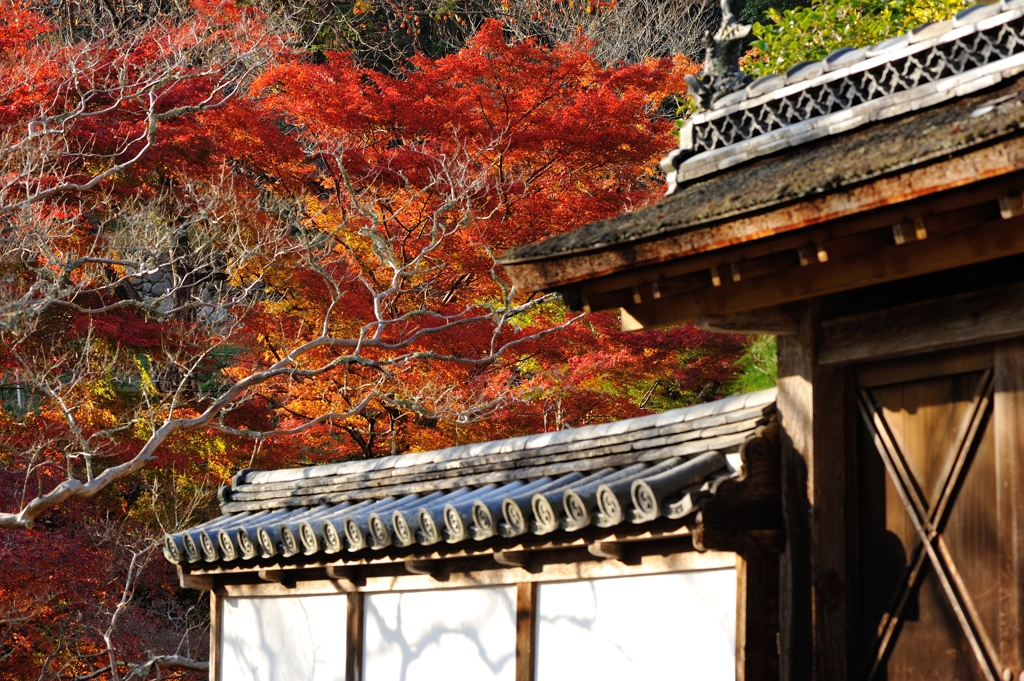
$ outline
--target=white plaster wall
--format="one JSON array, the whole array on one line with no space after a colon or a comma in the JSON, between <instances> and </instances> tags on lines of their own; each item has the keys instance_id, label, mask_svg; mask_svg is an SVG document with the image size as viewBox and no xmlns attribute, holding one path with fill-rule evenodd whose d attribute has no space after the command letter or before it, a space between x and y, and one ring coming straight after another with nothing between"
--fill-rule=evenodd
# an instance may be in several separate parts
<instances>
[{"instance_id":1,"label":"white plaster wall","mask_svg":"<svg viewBox=\"0 0 1024 681\"><path fill-rule=\"evenodd\" d=\"M538 589L537 651L537 681L565 681L569 679L585 679L589 681L622 681L628 679L649 679L685 681L734 681L735 673L736 576L734 568L669 574L541 584Z\"/></svg>"},{"instance_id":2,"label":"white plaster wall","mask_svg":"<svg viewBox=\"0 0 1024 681\"><path fill-rule=\"evenodd\" d=\"M367 594L364 604L365 620L364 645L364 681L513 681L515 675L516 591L514 586L394 593Z\"/></svg>"},{"instance_id":3,"label":"white plaster wall","mask_svg":"<svg viewBox=\"0 0 1024 681\"><path fill-rule=\"evenodd\" d=\"M345 681L347 598L344 594L278 597L227 598L223 599L221 681Z\"/></svg>"}]
</instances>

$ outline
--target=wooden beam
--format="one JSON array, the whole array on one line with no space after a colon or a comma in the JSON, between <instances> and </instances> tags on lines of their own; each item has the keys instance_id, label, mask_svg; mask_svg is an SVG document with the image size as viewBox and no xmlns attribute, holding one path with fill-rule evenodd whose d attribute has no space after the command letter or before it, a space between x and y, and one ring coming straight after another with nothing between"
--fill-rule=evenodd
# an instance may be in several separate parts
<instances>
[{"instance_id":1,"label":"wooden beam","mask_svg":"<svg viewBox=\"0 0 1024 681\"><path fill-rule=\"evenodd\" d=\"M816 263L808 267L796 267L772 277L764 277L717 288L705 288L684 296L670 298L667 293L657 304L626 305L626 310L645 328L683 322L691 322L703 317L723 316L755 310L978 263L1024 252L1024 216L1008 220L989 221L979 226L900 245L892 243L874 250L843 258L834 257L826 263Z\"/></svg>"},{"instance_id":2,"label":"wooden beam","mask_svg":"<svg viewBox=\"0 0 1024 681\"><path fill-rule=\"evenodd\" d=\"M752 552L768 554L780 554L786 546L784 530L753 530L718 528L700 526L694 530L693 542L696 549L702 551L715 550L730 551L742 556Z\"/></svg>"},{"instance_id":3,"label":"wooden beam","mask_svg":"<svg viewBox=\"0 0 1024 681\"><path fill-rule=\"evenodd\" d=\"M1024 284L968 293L861 314L821 322L819 361L823 364L844 364L908 356L1024 336Z\"/></svg>"},{"instance_id":4,"label":"wooden beam","mask_svg":"<svg viewBox=\"0 0 1024 681\"><path fill-rule=\"evenodd\" d=\"M213 591L216 585L215 577L208 575L197 575L185 572L180 565L177 568L180 587L184 589L191 589L209 591Z\"/></svg>"},{"instance_id":5,"label":"wooden beam","mask_svg":"<svg viewBox=\"0 0 1024 681\"><path fill-rule=\"evenodd\" d=\"M363 676L364 630L365 632L364 595L360 592L350 592L347 597L346 657L344 681L362 681Z\"/></svg>"},{"instance_id":6,"label":"wooden beam","mask_svg":"<svg viewBox=\"0 0 1024 681\"><path fill-rule=\"evenodd\" d=\"M426 575L440 580L447 574L444 569L445 561L413 559L402 561L402 564L407 572L414 575Z\"/></svg>"},{"instance_id":7,"label":"wooden beam","mask_svg":"<svg viewBox=\"0 0 1024 681\"><path fill-rule=\"evenodd\" d=\"M493 555L494 561L500 565L508 567L516 567L528 569L531 561L529 552L525 551L496 551Z\"/></svg>"},{"instance_id":8,"label":"wooden beam","mask_svg":"<svg viewBox=\"0 0 1024 681\"><path fill-rule=\"evenodd\" d=\"M790 335L797 333L798 328L796 312L791 306L774 306L753 311L724 315L704 316L696 319L696 325L700 328L712 331L728 333Z\"/></svg>"},{"instance_id":9,"label":"wooden beam","mask_svg":"<svg viewBox=\"0 0 1024 681\"><path fill-rule=\"evenodd\" d=\"M296 571L292 570L262 569L258 571L258 575L261 580L267 582L275 582L283 585L288 588L294 588L297 582L297 578Z\"/></svg>"},{"instance_id":10,"label":"wooden beam","mask_svg":"<svg viewBox=\"0 0 1024 681\"><path fill-rule=\"evenodd\" d=\"M534 681L536 668L536 629L537 615L536 610L538 585L533 582L522 582L517 584L516 635L516 654L515 681Z\"/></svg>"},{"instance_id":11,"label":"wooden beam","mask_svg":"<svg viewBox=\"0 0 1024 681\"><path fill-rule=\"evenodd\" d=\"M365 578L360 570L353 566L329 566L325 568L327 576L331 579L337 580L346 591L354 591L360 586L365 584Z\"/></svg>"},{"instance_id":12,"label":"wooden beam","mask_svg":"<svg viewBox=\"0 0 1024 681\"><path fill-rule=\"evenodd\" d=\"M900 358L860 365L856 369L856 386L862 388L868 388L922 380L942 376L979 371L992 368L993 364L992 345L986 344L966 349Z\"/></svg>"},{"instance_id":13,"label":"wooden beam","mask_svg":"<svg viewBox=\"0 0 1024 681\"><path fill-rule=\"evenodd\" d=\"M782 501L787 543L780 566L780 609L781 677L785 679L847 679L849 668L849 594L847 529L847 383L844 369L821 365L816 358L817 304L802 303L799 335L779 337L778 409L782 431ZM914 243L892 248L912 249Z\"/></svg>"},{"instance_id":14,"label":"wooden beam","mask_svg":"<svg viewBox=\"0 0 1024 681\"><path fill-rule=\"evenodd\" d=\"M540 563L531 567L537 571L530 573L521 568L494 569L493 560L489 569L456 571L443 575L445 582L426 574L395 574L367 575L365 584L358 589L366 593L390 592L509 585L524 581L546 582L657 574L683 571L733 568L735 564L735 554L717 551L700 552L692 551L685 552L642 556L638 565L628 565L615 561L594 559L583 563L580 559L559 563ZM235 597L253 597L304 594L332 594L345 593L337 581L324 578L319 580L299 581L294 589L288 589L279 583L270 582L252 583L248 580L235 583L228 581L223 586L226 594Z\"/></svg>"},{"instance_id":15,"label":"wooden beam","mask_svg":"<svg viewBox=\"0 0 1024 681\"><path fill-rule=\"evenodd\" d=\"M640 557L634 554L628 542L617 542L599 541L591 544L587 547L588 552L592 555L599 558L616 560L625 564L640 564Z\"/></svg>"}]
</instances>

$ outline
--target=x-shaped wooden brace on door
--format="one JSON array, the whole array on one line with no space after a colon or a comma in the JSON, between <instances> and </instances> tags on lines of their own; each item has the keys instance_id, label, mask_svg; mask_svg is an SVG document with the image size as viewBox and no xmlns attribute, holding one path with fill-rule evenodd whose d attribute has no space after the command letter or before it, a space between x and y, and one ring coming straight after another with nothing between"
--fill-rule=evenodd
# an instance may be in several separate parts
<instances>
[{"instance_id":1,"label":"x-shaped wooden brace on door","mask_svg":"<svg viewBox=\"0 0 1024 681\"><path fill-rule=\"evenodd\" d=\"M955 441L954 457L948 464L940 495L934 506L930 506L882 414L866 389L859 390L859 405L861 413L887 471L909 515L920 540L914 547L904 578L880 624L873 658L868 660L867 681L873 681L892 649L907 603L923 577L926 560L930 561L953 610L987 679L991 681L1000 681L1000 666L995 650L949 552L948 547L941 534L949 517L956 492L964 480L993 396L992 370L987 370L982 376L965 420Z\"/></svg>"}]
</instances>

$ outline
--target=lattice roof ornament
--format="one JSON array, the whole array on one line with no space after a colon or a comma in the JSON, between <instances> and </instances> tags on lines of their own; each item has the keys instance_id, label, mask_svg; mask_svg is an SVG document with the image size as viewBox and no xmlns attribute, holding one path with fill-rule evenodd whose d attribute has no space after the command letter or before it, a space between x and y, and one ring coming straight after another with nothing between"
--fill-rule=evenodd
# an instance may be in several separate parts
<instances>
[{"instance_id":1,"label":"lattice roof ornament","mask_svg":"<svg viewBox=\"0 0 1024 681\"><path fill-rule=\"evenodd\" d=\"M1001 0L968 8L949 20L920 26L907 33L866 48L841 48L821 61L800 63L783 74L766 75L749 84L737 66L749 27L737 24L727 1L723 0L723 25L713 38L709 36L705 69L700 78L687 78L690 93L702 109L688 118L680 131L680 145L662 161L670 195L680 186L757 158L882 120L894 118L989 88L1024 71L1024 0Z\"/></svg>"},{"instance_id":2,"label":"lattice roof ornament","mask_svg":"<svg viewBox=\"0 0 1024 681\"><path fill-rule=\"evenodd\" d=\"M744 41L750 34L752 26L738 23L730 8L730 0L721 0L722 23L718 31L713 35L708 30L705 34L705 59L703 71L700 78L688 74L685 78L691 98L703 109L709 109L715 101L726 95L745 88L751 81L751 77L741 72L739 66L739 61L744 49Z\"/></svg>"}]
</instances>

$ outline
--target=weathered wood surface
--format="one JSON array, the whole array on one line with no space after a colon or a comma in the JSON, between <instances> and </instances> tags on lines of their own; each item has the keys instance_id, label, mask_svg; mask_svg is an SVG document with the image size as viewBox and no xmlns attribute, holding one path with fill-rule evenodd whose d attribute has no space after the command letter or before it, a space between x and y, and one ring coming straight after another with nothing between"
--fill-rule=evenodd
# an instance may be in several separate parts
<instances>
[{"instance_id":1,"label":"weathered wood surface","mask_svg":"<svg viewBox=\"0 0 1024 681\"><path fill-rule=\"evenodd\" d=\"M1024 335L1024 284L974 292L847 317L822 322L819 361L823 364L842 364L906 356L972 345L983 342L999 341Z\"/></svg>"},{"instance_id":2,"label":"weathered wood surface","mask_svg":"<svg viewBox=\"0 0 1024 681\"><path fill-rule=\"evenodd\" d=\"M745 547L742 558L737 558L737 603L736 634L737 646L736 681L776 681L779 677L779 558L777 553L764 552L756 543Z\"/></svg>"},{"instance_id":3,"label":"weathered wood surface","mask_svg":"<svg viewBox=\"0 0 1024 681\"><path fill-rule=\"evenodd\" d=\"M965 375L957 375L860 391L860 408L874 452L864 452L880 456L888 475L884 497L876 483L873 496L865 500L868 512L884 499L887 532L899 537L907 566L879 626L879 638L867 660L871 679L915 674L979 678L997 681L1003 670L988 631L994 631L996 599L991 584L997 580L994 505L996 490L991 429L986 426L992 399L992 370ZM896 575L880 573L886 551L864 552L865 566L877 578L864 586L870 594ZM948 608L955 620L940 614ZM875 598L886 597L884 586Z\"/></svg>"},{"instance_id":4,"label":"weathered wood surface","mask_svg":"<svg viewBox=\"0 0 1024 681\"><path fill-rule=\"evenodd\" d=\"M735 566L735 553L712 550L703 553L691 550L662 555L663 547L646 554L637 553L639 560L633 564L626 564L614 559L602 560L591 554L584 547L574 552L572 559L565 562L545 562L544 556L539 556L536 567L531 570L519 567L493 566L489 569L479 569L481 564L463 563L468 569L448 571L446 581L439 581L427 574L411 574L404 569L368 576L353 588L367 593L504 585L525 582L542 582L653 574L678 571L729 568ZM320 578L297 581L295 587L290 589L278 582L266 582L256 583L238 578L226 581L224 585L225 593L232 596L244 597L346 593L352 588L348 580L337 581L322 574Z\"/></svg>"},{"instance_id":5,"label":"weathered wood surface","mask_svg":"<svg viewBox=\"0 0 1024 681\"><path fill-rule=\"evenodd\" d=\"M209 591L210 606L210 632L209 675L210 681L222 681L221 661L222 657L223 621L223 596L211 587Z\"/></svg>"},{"instance_id":6,"label":"weathered wood surface","mask_svg":"<svg viewBox=\"0 0 1024 681\"><path fill-rule=\"evenodd\" d=\"M660 300L639 305L627 304L622 305L643 327L652 327L709 317L736 314L973 264L1024 252L1024 217L1003 220L999 218L974 226L955 221L960 216L935 216L928 228L930 236L927 240L897 245L892 241L888 226L879 227L875 233L851 238L851 253L847 256L834 241L829 244L829 260L825 263L814 263L806 267L795 266L774 275L713 287L682 291L676 297L669 281L660 287L664 292Z\"/></svg>"},{"instance_id":7,"label":"weathered wood surface","mask_svg":"<svg viewBox=\"0 0 1024 681\"><path fill-rule=\"evenodd\" d=\"M345 681L363 681L363 656L365 623L364 608L365 598L362 592L350 592L347 597L347 611L346 616L347 630L345 670Z\"/></svg>"},{"instance_id":8,"label":"weathered wood surface","mask_svg":"<svg viewBox=\"0 0 1024 681\"><path fill-rule=\"evenodd\" d=\"M833 679L845 678L849 669L847 546L845 537L847 500L845 446L846 410L844 404L846 393L843 372L817 363L814 315L817 309L806 303L802 305L800 334L779 338L779 412L782 435L782 499L787 545L781 561L780 612L781 678L794 680L810 678Z\"/></svg>"},{"instance_id":9,"label":"weathered wood surface","mask_svg":"<svg viewBox=\"0 0 1024 681\"><path fill-rule=\"evenodd\" d=\"M533 681L535 677L536 663L536 632L537 584L533 582L521 582L517 584L516 613L515 681Z\"/></svg>"},{"instance_id":10,"label":"weathered wood surface","mask_svg":"<svg viewBox=\"0 0 1024 681\"><path fill-rule=\"evenodd\" d=\"M966 373L992 368L993 364L992 345L983 345L961 350L870 363L856 367L856 386L863 388L870 388L915 381L936 376Z\"/></svg>"},{"instance_id":11,"label":"weathered wood surface","mask_svg":"<svg viewBox=\"0 0 1024 681\"><path fill-rule=\"evenodd\" d=\"M799 331L797 312L792 305L768 307L756 310L728 315L720 315L704 316L697 319L695 324L700 328L716 332L731 333L789 335L795 334Z\"/></svg>"},{"instance_id":12,"label":"weathered wood surface","mask_svg":"<svg viewBox=\"0 0 1024 681\"><path fill-rule=\"evenodd\" d=\"M995 392L993 417L995 422L995 460L997 480L996 507L1000 521L998 537L999 564L998 569L998 604L999 629L997 646L1004 665L1019 674L1024 672L1024 341L1017 340L997 345L995 349Z\"/></svg>"},{"instance_id":13,"label":"weathered wood surface","mask_svg":"<svg viewBox=\"0 0 1024 681\"><path fill-rule=\"evenodd\" d=\"M932 195L953 194L957 188L976 187L986 180L1004 177L1024 170L1024 145L1019 137L875 181L763 212L737 216L705 226L694 227L658 238L622 244L613 249L604 249L582 254L568 254L537 262L502 263L521 290L550 290L647 266L652 267L670 260L694 260L701 255L741 243L762 241L769 236L781 235L887 207L895 207L894 214L906 209L901 204ZM1005 195L1013 188L1001 187L992 194L992 202ZM888 227L909 216L903 215L887 221Z\"/></svg>"}]
</instances>

